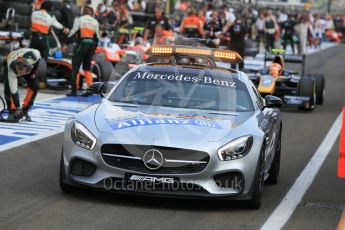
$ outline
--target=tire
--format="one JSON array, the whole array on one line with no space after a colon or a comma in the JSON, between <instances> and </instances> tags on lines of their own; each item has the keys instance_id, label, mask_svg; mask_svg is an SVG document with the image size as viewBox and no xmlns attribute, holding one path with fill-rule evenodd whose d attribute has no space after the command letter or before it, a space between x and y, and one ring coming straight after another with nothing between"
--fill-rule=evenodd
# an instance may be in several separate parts
<instances>
[{"instance_id":1,"label":"tire","mask_svg":"<svg viewBox=\"0 0 345 230\"><path fill-rule=\"evenodd\" d=\"M55 16L56 20L60 22L62 18L62 15L60 10L54 10L52 13L53 16Z\"/></svg>"},{"instance_id":2,"label":"tire","mask_svg":"<svg viewBox=\"0 0 345 230\"><path fill-rule=\"evenodd\" d=\"M322 105L324 100L325 90L325 82L324 75L322 74L310 74L307 76L314 78L315 82L316 94L316 104L318 105Z\"/></svg>"},{"instance_id":3,"label":"tire","mask_svg":"<svg viewBox=\"0 0 345 230\"><path fill-rule=\"evenodd\" d=\"M103 60L100 60L95 63L97 64L93 64L91 68L91 71L98 76L97 81L100 81L105 82L109 81L109 80L114 68L111 62Z\"/></svg>"},{"instance_id":4,"label":"tire","mask_svg":"<svg viewBox=\"0 0 345 230\"><path fill-rule=\"evenodd\" d=\"M117 63L115 67L115 71L113 72L115 72L114 76L115 80L118 80L122 78L130 69L127 62L125 61L121 61Z\"/></svg>"},{"instance_id":5,"label":"tire","mask_svg":"<svg viewBox=\"0 0 345 230\"><path fill-rule=\"evenodd\" d=\"M0 13L6 14L8 8L14 8L15 10L15 14L25 15L26 16L31 16L32 12L32 6L31 4L18 2L12 1L4 1L0 3Z\"/></svg>"},{"instance_id":6,"label":"tire","mask_svg":"<svg viewBox=\"0 0 345 230\"><path fill-rule=\"evenodd\" d=\"M66 177L65 174L63 163L63 152L61 155L60 164L59 181L60 188L63 193L73 193L77 191L78 190L74 187L70 185L63 182Z\"/></svg>"},{"instance_id":7,"label":"tire","mask_svg":"<svg viewBox=\"0 0 345 230\"><path fill-rule=\"evenodd\" d=\"M67 3L66 3L63 7L61 11L61 16L62 18L61 23L66 27L71 29L73 25L75 17L79 16L79 9L75 4Z\"/></svg>"},{"instance_id":8,"label":"tire","mask_svg":"<svg viewBox=\"0 0 345 230\"><path fill-rule=\"evenodd\" d=\"M298 96L305 96L310 97L309 105L298 108L302 110L312 111L314 108L316 98L315 81L313 78L303 77L301 77L298 84L297 92Z\"/></svg>"},{"instance_id":9,"label":"tire","mask_svg":"<svg viewBox=\"0 0 345 230\"><path fill-rule=\"evenodd\" d=\"M269 176L265 182L268 184L277 184L278 182L279 173L280 169L281 151L281 139L282 125L279 132L278 140L277 144L274 158L268 173L269 173Z\"/></svg>"},{"instance_id":10,"label":"tire","mask_svg":"<svg viewBox=\"0 0 345 230\"><path fill-rule=\"evenodd\" d=\"M6 107L5 101L1 96L0 94L0 117L1 115L4 111Z\"/></svg>"},{"instance_id":11,"label":"tire","mask_svg":"<svg viewBox=\"0 0 345 230\"><path fill-rule=\"evenodd\" d=\"M259 209L261 206L261 200L263 191L264 181L264 173L265 169L264 158L264 150L265 148L263 146L258 162L256 174L253 181L252 188L253 186L253 191L252 196L250 200L248 200L246 204L248 208L253 209Z\"/></svg>"},{"instance_id":12,"label":"tire","mask_svg":"<svg viewBox=\"0 0 345 230\"><path fill-rule=\"evenodd\" d=\"M21 15L16 13L14 17L14 21L13 19L14 24L18 24L18 28L32 29L31 28L31 16ZM7 15L3 14L2 13L1 18L5 18L6 16Z\"/></svg>"},{"instance_id":13,"label":"tire","mask_svg":"<svg viewBox=\"0 0 345 230\"><path fill-rule=\"evenodd\" d=\"M38 70L37 71L39 82L40 88L43 89L41 88L46 88L47 84L47 64L46 62L42 57L39 62Z\"/></svg>"},{"instance_id":14,"label":"tire","mask_svg":"<svg viewBox=\"0 0 345 230\"><path fill-rule=\"evenodd\" d=\"M55 11L61 11L63 7L63 5L62 1L54 0L45 0L42 4L42 5L47 2L50 2L52 5L52 10Z\"/></svg>"},{"instance_id":15,"label":"tire","mask_svg":"<svg viewBox=\"0 0 345 230\"><path fill-rule=\"evenodd\" d=\"M0 54L3 56L7 56L7 53L8 55L11 51L11 44L2 44L0 47Z\"/></svg>"},{"instance_id":16,"label":"tire","mask_svg":"<svg viewBox=\"0 0 345 230\"><path fill-rule=\"evenodd\" d=\"M8 73L7 70L7 65L6 56L4 56L0 55L0 82L4 82L4 80Z\"/></svg>"}]
</instances>

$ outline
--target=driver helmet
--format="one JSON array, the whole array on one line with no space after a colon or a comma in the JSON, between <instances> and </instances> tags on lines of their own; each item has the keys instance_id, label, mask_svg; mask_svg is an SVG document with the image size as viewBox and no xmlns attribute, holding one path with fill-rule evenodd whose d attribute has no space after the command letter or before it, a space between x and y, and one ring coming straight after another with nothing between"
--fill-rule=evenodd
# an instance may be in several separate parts
<instances>
[{"instance_id":1,"label":"driver helmet","mask_svg":"<svg viewBox=\"0 0 345 230\"><path fill-rule=\"evenodd\" d=\"M280 64L283 69L284 67L284 59L282 55L278 55L276 56L275 56L272 62L275 63Z\"/></svg>"}]
</instances>

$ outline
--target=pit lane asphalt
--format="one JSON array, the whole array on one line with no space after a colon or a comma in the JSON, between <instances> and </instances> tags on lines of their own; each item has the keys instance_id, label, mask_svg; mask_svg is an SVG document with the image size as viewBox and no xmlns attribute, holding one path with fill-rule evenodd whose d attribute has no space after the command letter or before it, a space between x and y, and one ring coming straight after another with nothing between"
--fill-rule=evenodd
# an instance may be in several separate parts
<instances>
[{"instance_id":1,"label":"pit lane asphalt","mask_svg":"<svg viewBox=\"0 0 345 230\"><path fill-rule=\"evenodd\" d=\"M316 150L336 118L345 104L345 46L339 46L307 56L307 72L324 72L326 77L326 97L324 106L319 106L312 112L300 112L294 109L283 109L283 124L282 161L280 179L278 185L265 185L261 210L247 210L239 203L212 201L164 199L121 195L110 195L94 193L86 193L70 195L63 194L59 189L58 180L58 175L62 141L62 134L38 141L6 151L0 153L0 229L166 229L258 229L268 218L284 196ZM307 203L315 203L344 205L345 180L336 179L336 166L337 150L339 142L337 141L316 179L285 228L290 229L334 229L337 224L341 214L341 209L315 208L305 207Z\"/></svg>"}]
</instances>

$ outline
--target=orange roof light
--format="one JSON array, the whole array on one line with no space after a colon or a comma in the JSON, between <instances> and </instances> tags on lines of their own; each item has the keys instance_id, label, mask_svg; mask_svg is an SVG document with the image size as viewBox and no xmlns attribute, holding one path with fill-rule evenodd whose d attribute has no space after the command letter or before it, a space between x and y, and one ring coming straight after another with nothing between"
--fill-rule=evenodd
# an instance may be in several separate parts
<instances>
[{"instance_id":1,"label":"orange roof light","mask_svg":"<svg viewBox=\"0 0 345 230\"><path fill-rule=\"evenodd\" d=\"M241 56L237 53L233 51L225 50L214 50L214 57L217 58L233 60L243 60Z\"/></svg>"},{"instance_id":2,"label":"orange roof light","mask_svg":"<svg viewBox=\"0 0 345 230\"><path fill-rule=\"evenodd\" d=\"M228 50L222 50L206 48L191 47L181 46L170 46L154 45L149 49L148 53L150 53L154 55L166 55L175 54L194 55L207 56L212 57L216 59L221 59L224 61L236 62L243 61L243 58L236 52Z\"/></svg>"},{"instance_id":3,"label":"orange roof light","mask_svg":"<svg viewBox=\"0 0 345 230\"><path fill-rule=\"evenodd\" d=\"M172 54L173 52L173 47L171 46L152 46L151 51L152 54Z\"/></svg>"},{"instance_id":4,"label":"orange roof light","mask_svg":"<svg viewBox=\"0 0 345 230\"><path fill-rule=\"evenodd\" d=\"M189 48L184 48L176 47L175 52L175 53L180 54L184 54L201 55L205 55L209 56L212 55L212 51L209 49L205 49Z\"/></svg>"}]
</instances>

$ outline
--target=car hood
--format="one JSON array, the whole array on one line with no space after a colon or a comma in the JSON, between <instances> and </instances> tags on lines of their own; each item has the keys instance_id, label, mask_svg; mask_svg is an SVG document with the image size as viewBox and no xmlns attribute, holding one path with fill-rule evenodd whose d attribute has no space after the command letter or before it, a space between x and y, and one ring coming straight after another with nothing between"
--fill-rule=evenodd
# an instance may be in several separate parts
<instances>
[{"instance_id":1,"label":"car hood","mask_svg":"<svg viewBox=\"0 0 345 230\"><path fill-rule=\"evenodd\" d=\"M254 115L254 112L224 112L220 113L211 111L175 108L155 106L148 106L117 103L106 101L99 106L95 113L95 123L99 132L113 134L115 139L126 139L130 138L137 139L137 138L155 140L155 139L175 140L179 139L195 141L219 141L228 135L232 130L237 129Z\"/></svg>"}]
</instances>

